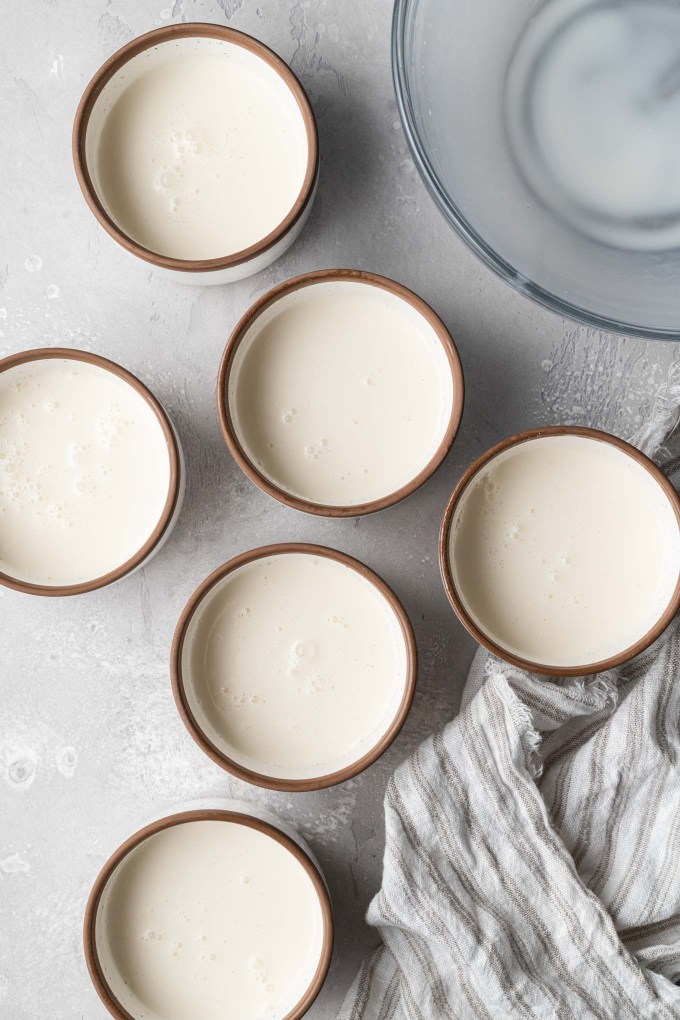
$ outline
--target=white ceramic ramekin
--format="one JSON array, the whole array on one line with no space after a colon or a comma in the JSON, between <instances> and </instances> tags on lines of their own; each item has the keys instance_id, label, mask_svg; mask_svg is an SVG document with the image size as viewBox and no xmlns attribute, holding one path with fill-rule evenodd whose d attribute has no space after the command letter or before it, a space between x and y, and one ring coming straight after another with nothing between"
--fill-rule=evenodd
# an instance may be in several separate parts
<instances>
[{"instance_id":1,"label":"white ceramic ramekin","mask_svg":"<svg viewBox=\"0 0 680 1020\"><path fill-rule=\"evenodd\" d=\"M466 602L457 580L455 559L451 549L451 537L455 532L457 512L464 504L464 496L480 474L508 451L522 444L553 437L574 437L608 445L623 454L645 471L658 486L660 494L667 502L670 513L680 528L680 498L670 482L656 465L637 449L620 439L602 431L576 426L554 426L522 432L505 439L475 460L459 481L451 496L441 525L439 543L439 559L442 578L448 598L461 623L476 640L501 659L522 669L549 676L562 677L589 675L617 668L641 653L660 638L680 608L680 576L677 581L670 600L650 629L631 645L599 661L582 662L575 665L550 664L523 657L502 644L493 635L487 625L473 615ZM539 600L535 612L536 620L540 619L541 607Z\"/></svg>"},{"instance_id":2,"label":"white ceramic ramekin","mask_svg":"<svg viewBox=\"0 0 680 1020\"><path fill-rule=\"evenodd\" d=\"M71 348L40 348L17 353L0 361L0 373L31 363L51 359L80 362L108 371L128 385L146 402L156 419L165 439L169 461L169 475L168 490L160 517L154 529L142 546L124 562L99 577L73 584L57 585L30 582L0 571L0 584L26 594L46 596L66 596L84 594L111 584L146 565L167 541L179 517L185 493L186 473L183 453L176 430L163 407L150 390L134 375L114 362L97 355Z\"/></svg>"},{"instance_id":3,"label":"white ceramic ramekin","mask_svg":"<svg viewBox=\"0 0 680 1020\"><path fill-rule=\"evenodd\" d=\"M333 518L368 515L390 507L409 497L430 479L450 451L462 418L464 399L464 382L462 366L454 341L442 321L424 300L399 283L369 272L343 269L329 269L304 274L281 283L258 299L235 327L226 345L219 370L217 385L218 414L225 441L234 458L246 475L265 492L285 505L309 514ZM251 452L241 431L235 409L239 378L239 363L251 337L263 321L291 298L329 285L341 288L363 287L384 295L396 306L402 305L404 314L422 323L424 335L428 335L442 364L442 390L448 388L450 396L436 447L409 479L394 491L366 501L344 505L316 502L285 487L263 469ZM393 447L385 451L385 457L398 457L399 451Z\"/></svg>"},{"instance_id":4,"label":"white ceramic ramekin","mask_svg":"<svg viewBox=\"0 0 680 1020\"><path fill-rule=\"evenodd\" d=\"M222 821L246 825L270 837L292 854L306 872L318 897L322 924L322 934L317 965L313 977L301 998L284 1020L300 1020L309 1010L323 986L331 961L334 931L332 908L327 885L319 864L308 845L292 827L258 805L234 800L214 800L210 799L183 804L174 808L171 813L158 815L122 843L106 861L94 882L86 907L83 932L85 958L92 983L103 1004L115 1020L135 1020L117 999L106 978L98 943L98 926L104 923L103 904L108 887L118 868L145 840L173 826L202 821Z\"/></svg>"},{"instance_id":5,"label":"white ceramic ramekin","mask_svg":"<svg viewBox=\"0 0 680 1020\"><path fill-rule=\"evenodd\" d=\"M403 607L387 584L363 563L336 550L321 546L302 543L269 545L240 554L216 570L198 587L189 600L177 624L171 651L171 673L173 692L179 713L189 733L203 751L221 767L243 781L260 787L289 792L304 792L323 789L345 782L368 768L383 755L397 737L407 718L415 693L418 664L417 646L411 624ZM352 570L372 586L380 597L395 626L395 637L403 647L403 675L398 675L402 686L391 712L384 719L382 729L375 733L369 746L341 766L311 775L306 770L304 775L271 773L264 767L250 766L236 759L206 715L192 674L191 651L196 641L195 631L211 595L225 579L243 567L278 557L301 556L314 557L335 563ZM288 722L295 720L292 708ZM202 654L203 645L197 642Z\"/></svg>"},{"instance_id":6,"label":"white ceramic ramekin","mask_svg":"<svg viewBox=\"0 0 680 1020\"><path fill-rule=\"evenodd\" d=\"M85 90L76 113L73 132L73 157L77 178L87 203L104 230L128 252L152 266L159 273L181 283L200 285L224 284L245 278L269 266L289 248L301 232L311 209L316 189L319 164L317 127L311 105L298 79L285 62L259 40L230 28L211 24L192 23L173 25L158 29L136 38L116 52L97 72ZM275 76L287 92L303 123L306 142L306 167L302 185L295 201L282 221L265 236L244 250L225 253L224 257L196 260L164 256L145 247L129 236L110 214L97 179L95 155L106 116L114 100L126 86L169 46L174 55L195 52L195 46L203 40L219 42L238 51L240 58L255 66L261 65L266 74Z\"/></svg>"}]
</instances>

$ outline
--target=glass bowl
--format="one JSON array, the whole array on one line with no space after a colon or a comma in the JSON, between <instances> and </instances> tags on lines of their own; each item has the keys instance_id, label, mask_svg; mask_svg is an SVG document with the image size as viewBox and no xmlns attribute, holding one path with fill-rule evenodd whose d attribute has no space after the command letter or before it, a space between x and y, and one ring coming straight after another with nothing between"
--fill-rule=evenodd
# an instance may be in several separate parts
<instances>
[{"instance_id":1,"label":"glass bowl","mask_svg":"<svg viewBox=\"0 0 680 1020\"><path fill-rule=\"evenodd\" d=\"M531 71L536 79L536 39L545 26L546 38L561 19L560 6L572 19L591 12L628 16L631 0L516 0L512 3L481 0L396 0L393 19L392 58L398 109L413 156L426 185L449 222L480 259L515 289L555 312L592 326L649 339L680 340L680 241L669 241L672 231L636 235L632 243L625 233L591 216L569 217L538 180L537 164L531 153L521 151L522 127L527 117L527 95L518 99L517 65L533 59ZM680 84L674 76L680 64L680 11L677 0L645 0L678 21L667 34L677 54L670 79L660 79L663 100L680 101ZM630 174L638 154L631 139L631 165L622 170ZM583 146L574 153L581 161Z\"/></svg>"}]
</instances>

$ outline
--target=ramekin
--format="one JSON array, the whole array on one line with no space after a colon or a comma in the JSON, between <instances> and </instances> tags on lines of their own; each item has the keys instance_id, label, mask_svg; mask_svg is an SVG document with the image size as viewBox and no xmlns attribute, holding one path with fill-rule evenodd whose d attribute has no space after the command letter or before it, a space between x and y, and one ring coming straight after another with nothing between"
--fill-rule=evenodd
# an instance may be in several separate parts
<instances>
[{"instance_id":1,"label":"ramekin","mask_svg":"<svg viewBox=\"0 0 680 1020\"><path fill-rule=\"evenodd\" d=\"M394 593L381 578L361 562L341 552L322 546L303 543L269 545L240 554L217 569L196 589L183 611L177 624L172 645L170 666L173 692L178 711L189 733L203 751L218 765L238 778L253 785L279 791L298 792L324 789L346 781L368 768L388 749L404 725L414 697L417 675L417 649L413 630L407 615ZM183 660L185 641L190 624L200 611L203 600L222 579L243 565L256 561L290 553L297 553L326 558L353 569L372 585L385 600L394 616L404 643L406 665L403 694L393 717L374 745L355 761L336 771L309 778L281 778L250 769L229 756L211 740L196 718L187 693L188 680Z\"/></svg>"},{"instance_id":2,"label":"ramekin","mask_svg":"<svg viewBox=\"0 0 680 1020\"><path fill-rule=\"evenodd\" d=\"M660 638L680 608L680 576L675 587L671 600L655 624L638 641L618 653L599 661L566 666L557 666L529 660L516 655L499 644L469 615L457 587L449 556L450 533L456 509L469 485L481 469L499 455L515 446L534 439L558 436L572 436L590 439L609 444L641 465L652 477L666 496L680 526L680 497L662 471L647 457L637 449L619 438L595 429L573 426L554 426L525 431L511 436L499 443L476 459L462 476L451 495L441 524L439 540L439 559L442 578L448 599L461 623L476 640L503 661L523 669L547 676L566 677L596 674L622 665L637 656Z\"/></svg>"},{"instance_id":3,"label":"ramekin","mask_svg":"<svg viewBox=\"0 0 680 1020\"><path fill-rule=\"evenodd\" d=\"M256 804L234 800L210 799L183 804L175 808L171 813L158 816L121 843L102 867L92 887L86 906L83 929L84 956L91 981L102 1003L115 1020L134 1020L126 1009L117 1001L104 976L97 947L97 927L99 906L108 883L118 867L132 851L154 834L176 825L199 821L224 821L246 825L270 836L289 851L301 864L309 876L318 896L323 920L323 938L317 969L311 982L304 995L284 1020L300 1020L311 1007L325 982L332 956L334 936L333 911L326 881L318 861L312 851L296 830L269 811Z\"/></svg>"},{"instance_id":4,"label":"ramekin","mask_svg":"<svg viewBox=\"0 0 680 1020\"><path fill-rule=\"evenodd\" d=\"M163 433L167 446L169 461L169 487L162 513L157 525L142 547L124 563L98 578L71 585L48 585L25 581L0 571L0 584L26 594L44 596L68 596L84 594L110 585L146 565L162 547L169 537L179 517L184 497L186 482L186 473L183 454L178 435L168 415L154 394L133 374L114 362L101 356L72 348L49 347L24 351L0 360L0 373L27 363L49 359L72 360L96 366L112 373L134 389L144 400L151 409Z\"/></svg>"},{"instance_id":5,"label":"ramekin","mask_svg":"<svg viewBox=\"0 0 680 1020\"><path fill-rule=\"evenodd\" d=\"M205 23L188 23L166 26L137 37L113 54L94 75L80 100L73 127L73 159L77 178L86 201L101 226L125 250L151 266L154 270L178 282L199 285L223 284L238 281L264 269L285 253L299 235L309 215L315 194L319 168L318 136L315 118L307 96L297 77L285 62L264 44L251 36L228 27ZM216 258L200 260L184 259L161 255L136 242L112 218L97 187L92 164L104 118L97 117L98 105L107 102L107 86L116 87L121 75L130 76L135 60L150 49L170 43L180 47L183 41L199 38L220 40L243 49L261 60L276 73L295 101L304 122L307 151L305 176L297 198L281 223L248 248Z\"/></svg>"},{"instance_id":6,"label":"ramekin","mask_svg":"<svg viewBox=\"0 0 680 1020\"><path fill-rule=\"evenodd\" d=\"M372 273L355 270L337 269L316 271L293 278L275 287L260 298L244 315L234 329L224 350L217 381L217 401L219 418L225 441L234 458L245 474L266 493L285 505L308 514L333 518L363 516L388 508L411 496L432 476L450 451L461 421L464 401L464 383L461 362L453 340L445 325L428 304L413 292L397 282ZM384 290L404 302L410 310L422 317L439 341L446 360L452 391L451 409L444 432L437 448L429 460L415 476L395 491L369 502L344 506L316 503L293 494L280 486L263 472L248 454L240 440L230 405L230 391L235 360L240 346L259 317L278 301L297 291L322 283L358 283Z\"/></svg>"}]
</instances>

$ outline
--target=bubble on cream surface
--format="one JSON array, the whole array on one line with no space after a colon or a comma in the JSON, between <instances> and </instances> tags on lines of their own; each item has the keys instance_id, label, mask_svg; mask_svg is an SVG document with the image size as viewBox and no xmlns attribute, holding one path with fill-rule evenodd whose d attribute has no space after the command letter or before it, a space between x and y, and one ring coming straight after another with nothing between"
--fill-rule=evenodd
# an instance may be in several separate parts
<instances>
[{"instance_id":1,"label":"bubble on cream surface","mask_svg":"<svg viewBox=\"0 0 680 1020\"><path fill-rule=\"evenodd\" d=\"M16 579L49 586L75 584L100 577L124 563L144 545L159 521L167 499L170 479L170 461L165 435L151 407L132 386L113 373L95 365L73 359L47 358L15 366L0 374L0 569Z\"/></svg>"},{"instance_id":2,"label":"bubble on cream surface","mask_svg":"<svg viewBox=\"0 0 680 1020\"><path fill-rule=\"evenodd\" d=\"M260 1020L264 1017L280 1020L299 1002L312 982L320 960L323 940L323 918L319 898L308 872L290 850L258 829L228 821L206 820L177 824L150 837L125 858L105 887L97 914L96 942L105 979L124 1008L137 1020Z\"/></svg>"},{"instance_id":3,"label":"bubble on cream surface","mask_svg":"<svg viewBox=\"0 0 680 1020\"><path fill-rule=\"evenodd\" d=\"M495 457L478 472L461 497L453 518L448 548L454 581L463 605L477 626L502 648L526 660L550 666L576 666L597 663L632 646L652 628L668 606L678 582L680 567L680 532L675 512L663 489L643 465L609 443L574 435L537 438L514 446Z\"/></svg>"},{"instance_id":4,"label":"bubble on cream surface","mask_svg":"<svg viewBox=\"0 0 680 1020\"><path fill-rule=\"evenodd\" d=\"M231 759L254 771L274 777L300 779L328 775L355 762L372 749L392 724L403 698L407 674L406 647L398 619L384 596L354 569L326 557L302 553L283 553L245 564L229 574L210 591L192 618L185 640L182 663L185 690L192 712L209 739Z\"/></svg>"}]
</instances>

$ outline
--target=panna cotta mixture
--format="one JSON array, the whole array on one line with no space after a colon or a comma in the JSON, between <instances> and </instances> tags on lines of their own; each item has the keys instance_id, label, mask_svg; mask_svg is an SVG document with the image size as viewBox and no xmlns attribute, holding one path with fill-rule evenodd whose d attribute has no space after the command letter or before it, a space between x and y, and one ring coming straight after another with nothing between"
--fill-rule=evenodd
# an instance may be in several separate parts
<instances>
[{"instance_id":1,"label":"panna cotta mixture","mask_svg":"<svg viewBox=\"0 0 680 1020\"><path fill-rule=\"evenodd\" d=\"M287 217L301 192L307 168L308 148L303 115L292 91L265 59L237 44L211 38L187 38L160 44L134 57L107 83L94 108L88 128L88 160L97 192L108 212L124 233L154 253L186 260L214 259L241 252L267 237Z\"/></svg>"},{"instance_id":2,"label":"panna cotta mixture","mask_svg":"<svg viewBox=\"0 0 680 1020\"><path fill-rule=\"evenodd\" d=\"M200 729L221 752L239 764L262 775L289 780L325 777L358 761L373 748L390 727L400 708L407 681L407 650L398 617L385 596L355 569L326 556L303 553L278 553L239 566L216 584L199 604L188 626L182 657L182 675L187 702Z\"/></svg>"},{"instance_id":3,"label":"panna cotta mixture","mask_svg":"<svg viewBox=\"0 0 680 1020\"><path fill-rule=\"evenodd\" d=\"M610 443L589 438L565 435L532 439L510 448L489 461L470 481L454 513L449 542L450 562L454 583L465 609L481 631L502 648L526 660L550 666L576 666L594 664L624 651L644 636L662 616L674 593L680 572L680 532L673 506L657 481L643 465Z\"/></svg>"},{"instance_id":4,"label":"panna cotta mixture","mask_svg":"<svg viewBox=\"0 0 680 1020\"><path fill-rule=\"evenodd\" d=\"M187 821L155 833L127 855L107 882L97 912L95 934L97 951L104 978L116 1000L137 1020L282 1020L305 995L314 978L322 955L324 931L320 898L307 870L287 847L255 827L226 820Z\"/></svg>"},{"instance_id":5,"label":"panna cotta mixture","mask_svg":"<svg viewBox=\"0 0 680 1020\"><path fill-rule=\"evenodd\" d=\"M510 135L520 164L543 198L583 230L601 240L633 249L677 247L680 242L680 181L675 171L680 155L680 9L675 4L657 0L628 0L624 3L594 3L589 0L551 0L534 13L518 46L509 70L508 89Z\"/></svg>"},{"instance_id":6,"label":"panna cotta mixture","mask_svg":"<svg viewBox=\"0 0 680 1020\"><path fill-rule=\"evenodd\" d=\"M21 364L0 373L0 570L17 580L48 586L66 586L92 581L123 565L143 547L160 521L168 496L170 481L170 458L166 438L158 418L141 394L116 374L91 363L65 358L46 358Z\"/></svg>"},{"instance_id":7,"label":"panna cotta mixture","mask_svg":"<svg viewBox=\"0 0 680 1020\"><path fill-rule=\"evenodd\" d=\"M413 480L427 466L441 444L449 424L453 400L452 372L440 339L426 319L405 300L375 285L352 281L321 281L302 287L279 298L252 323L236 351L229 379L228 400L233 426L246 457L270 481L285 492L320 506L356 506L389 496Z\"/></svg>"}]
</instances>

